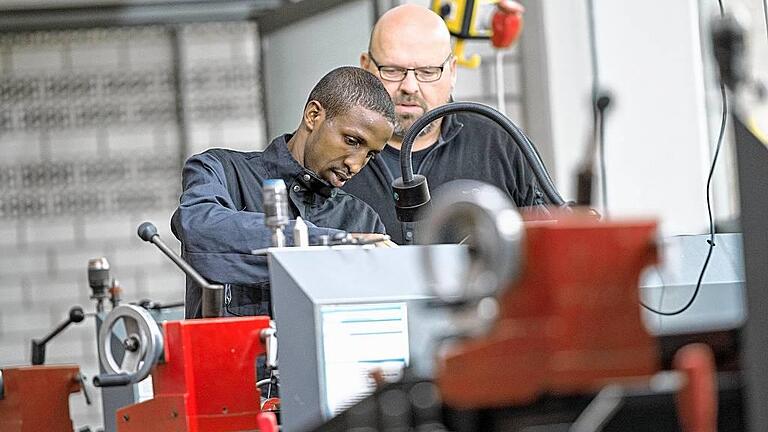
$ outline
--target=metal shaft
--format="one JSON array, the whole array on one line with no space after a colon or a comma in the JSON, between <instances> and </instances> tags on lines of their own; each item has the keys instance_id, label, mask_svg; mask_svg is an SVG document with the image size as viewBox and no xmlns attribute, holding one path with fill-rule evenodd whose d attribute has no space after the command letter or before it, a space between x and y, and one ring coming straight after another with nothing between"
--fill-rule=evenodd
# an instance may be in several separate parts
<instances>
[{"instance_id":1,"label":"metal shaft","mask_svg":"<svg viewBox=\"0 0 768 432\"><path fill-rule=\"evenodd\" d=\"M503 51L497 49L496 56L496 62L495 66L496 78L497 110L506 115L505 90L504 80L503 65Z\"/></svg>"}]
</instances>

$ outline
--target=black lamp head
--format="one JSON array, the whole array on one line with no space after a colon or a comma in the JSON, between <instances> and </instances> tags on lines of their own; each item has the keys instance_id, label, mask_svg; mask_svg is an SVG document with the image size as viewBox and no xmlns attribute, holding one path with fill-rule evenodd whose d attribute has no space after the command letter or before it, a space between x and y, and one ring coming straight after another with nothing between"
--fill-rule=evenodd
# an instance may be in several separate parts
<instances>
[{"instance_id":1,"label":"black lamp head","mask_svg":"<svg viewBox=\"0 0 768 432\"><path fill-rule=\"evenodd\" d=\"M410 182L404 182L402 177L395 180L392 185L393 195L395 202L397 218L402 222L414 222L422 218L430 206L430 194L426 178L422 175L416 174Z\"/></svg>"}]
</instances>

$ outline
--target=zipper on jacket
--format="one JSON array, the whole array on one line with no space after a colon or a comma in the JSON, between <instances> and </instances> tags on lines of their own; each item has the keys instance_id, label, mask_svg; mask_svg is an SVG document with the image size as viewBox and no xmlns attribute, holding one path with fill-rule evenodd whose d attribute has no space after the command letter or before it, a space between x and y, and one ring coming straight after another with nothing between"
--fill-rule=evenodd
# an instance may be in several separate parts
<instances>
[{"instance_id":1,"label":"zipper on jacket","mask_svg":"<svg viewBox=\"0 0 768 432\"><path fill-rule=\"evenodd\" d=\"M306 201L305 202L305 208L304 219L307 221L311 221L312 218L310 216L311 205Z\"/></svg>"}]
</instances>

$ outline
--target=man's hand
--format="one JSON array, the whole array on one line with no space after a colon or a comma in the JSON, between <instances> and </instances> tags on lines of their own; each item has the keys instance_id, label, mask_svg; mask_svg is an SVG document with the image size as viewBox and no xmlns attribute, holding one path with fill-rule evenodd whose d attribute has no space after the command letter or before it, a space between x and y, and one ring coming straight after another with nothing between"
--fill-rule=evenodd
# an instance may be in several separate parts
<instances>
[{"instance_id":1,"label":"man's hand","mask_svg":"<svg viewBox=\"0 0 768 432\"><path fill-rule=\"evenodd\" d=\"M349 233L353 238L365 244L372 244L376 247L398 247L398 245L390 240L390 238L388 235L376 233Z\"/></svg>"}]
</instances>

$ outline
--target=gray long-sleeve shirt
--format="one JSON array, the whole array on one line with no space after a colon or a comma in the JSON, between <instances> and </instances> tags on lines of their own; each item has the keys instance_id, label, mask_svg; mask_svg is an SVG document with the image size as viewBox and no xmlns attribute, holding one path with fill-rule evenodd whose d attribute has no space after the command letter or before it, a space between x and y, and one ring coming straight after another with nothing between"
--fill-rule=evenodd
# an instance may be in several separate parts
<instances>
[{"instance_id":1,"label":"gray long-sleeve shirt","mask_svg":"<svg viewBox=\"0 0 768 432\"><path fill-rule=\"evenodd\" d=\"M271 230L266 226L262 199L262 183L268 179L282 179L288 188L291 222L286 230L287 244L292 244L292 226L297 215L307 222L311 244L317 244L321 235L332 235L340 231L384 233L385 229L377 214L363 201L332 186L298 163L287 149L287 142L291 136L286 134L277 138L262 152L245 153L222 149L212 149L190 158L186 163L182 174L183 190L179 205L172 218L172 231L182 243L182 256L209 281L224 284L227 313L237 315L269 314L269 277L266 257L252 255L252 250L271 246ZM186 317L201 317L201 288L188 278L186 294Z\"/></svg>"}]
</instances>

